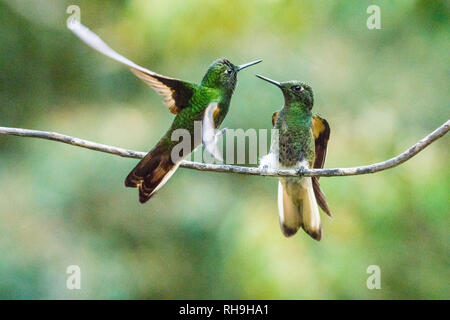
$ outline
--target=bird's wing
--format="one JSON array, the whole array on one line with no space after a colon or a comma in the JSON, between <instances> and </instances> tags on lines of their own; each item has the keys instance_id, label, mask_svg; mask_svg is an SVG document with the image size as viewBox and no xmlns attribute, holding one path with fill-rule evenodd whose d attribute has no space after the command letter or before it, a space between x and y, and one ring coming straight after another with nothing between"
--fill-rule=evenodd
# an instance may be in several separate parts
<instances>
[{"instance_id":1,"label":"bird's wing","mask_svg":"<svg viewBox=\"0 0 450 320\"><path fill-rule=\"evenodd\" d=\"M313 133L315 141L315 156L313 168L323 168L326 156L327 150L327 146L330 135L330 128L328 122L324 119L317 115L313 115L312 124Z\"/></svg>"},{"instance_id":2,"label":"bird's wing","mask_svg":"<svg viewBox=\"0 0 450 320\"><path fill-rule=\"evenodd\" d=\"M318 116L319 115L314 115L312 121L312 126L313 134L315 141L315 155L314 159L313 168L323 168L326 156L327 150L327 146L330 134L330 128L328 122L324 119ZM324 212L331 216L331 213L326 201L325 195L323 193L320 188L319 181L319 177L313 177L312 181L313 183L313 187L317 202Z\"/></svg>"},{"instance_id":3,"label":"bird's wing","mask_svg":"<svg viewBox=\"0 0 450 320\"><path fill-rule=\"evenodd\" d=\"M278 117L278 111L276 112L274 112L272 116L272 125L275 126L276 121Z\"/></svg>"},{"instance_id":4,"label":"bird's wing","mask_svg":"<svg viewBox=\"0 0 450 320\"><path fill-rule=\"evenodd\" d=\"M163 96L164 102L168 107L171 113L177 114L182 109L187 106L189 101L194 93L196 85L176 79L163 76L138 65L126 58L122 56L109 47L102 39L79 22L74 21L69 25L69 29L84 42L91 47L101 53L115 60L128 66L134 74L145 82L159 94Z\"/></svg>"},{"instance_id":5,"label":"bird's wing","mask_svg":"<svg viewBox=\"0 0 450 320\"><path fill-rule=\"evenodd\" d=\"M215 131L215 122L214 120L220 110L217 102L211 102L206 109L204 113L202 124L202 137L203 143L207 151L217 159L218 161L223 162L223 159L221 154L217 147L217 138L218 136Z\"/></svg>"}]
</instances>

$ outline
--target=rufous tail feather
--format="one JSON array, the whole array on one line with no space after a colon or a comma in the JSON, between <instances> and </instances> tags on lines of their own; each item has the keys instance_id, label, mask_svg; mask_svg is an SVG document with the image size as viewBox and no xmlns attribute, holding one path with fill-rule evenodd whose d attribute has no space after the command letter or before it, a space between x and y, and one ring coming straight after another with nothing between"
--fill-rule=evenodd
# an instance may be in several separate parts
<instances>
[{"instance_id":1,"label":"rufous tail feather","mask_svg":"<svg viewBox=\"0 0 450 320\"><path fill-rule=\"evenodd\" d=\"M137 165L129 174L125 180L125 186L130 187L139 187L139 202L144 203L150 199L168 180L178 167L180 163L173 163L171 157L171 150L161 143L158 143Z\"/></svg>"}]
</instances>

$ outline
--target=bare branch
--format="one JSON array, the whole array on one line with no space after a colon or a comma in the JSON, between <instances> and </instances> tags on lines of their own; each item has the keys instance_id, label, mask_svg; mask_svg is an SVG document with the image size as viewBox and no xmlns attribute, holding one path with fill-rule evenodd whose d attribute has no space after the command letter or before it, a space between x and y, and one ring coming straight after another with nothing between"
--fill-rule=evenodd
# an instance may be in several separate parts
<instances>
[{"instance_id":1,"label":"bare branch","mask_svg":"<svg viewBox=\"0 0 450 320\"><path fill-rule=\"evenodd\" d=\"M181 165L181 167L203 171L207 171L233 173L248 175L259 175L279 177L286 176L345 176L366 174L373 173L395 167L410 159L432 143L446 134L450 129L450 119L442 125L402 153L395 157L382 162L369 165L347 168L311 169L302 169L301 171L291 170L273 170L263 171L256 167L247 167L222 164L211 164L201 163L184 160ZM124 157L140 159L144 157L146 153L116 147L97 143L65 135L53 132L49 132L17 128L0 127L0 134L44 139L61 142L75 146L112 154Z\"/></svg>"}]
</instances>

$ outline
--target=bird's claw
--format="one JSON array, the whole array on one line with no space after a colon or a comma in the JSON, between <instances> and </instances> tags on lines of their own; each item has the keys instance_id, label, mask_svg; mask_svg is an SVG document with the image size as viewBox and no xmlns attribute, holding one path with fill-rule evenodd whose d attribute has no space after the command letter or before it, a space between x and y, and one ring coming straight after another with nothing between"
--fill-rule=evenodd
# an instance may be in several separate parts
<instances>
[{"instance_id":1,"label":"bird's claw","mask_svg":"<svg viewBox=\"0 0 450 320\"><path fill-rule=\"evenodd\" d=\"M303 175L305 171L306 167L302 166L300 166L297 170L297 175L302 176L303 176Z\"/></svg>"}]
</instances>

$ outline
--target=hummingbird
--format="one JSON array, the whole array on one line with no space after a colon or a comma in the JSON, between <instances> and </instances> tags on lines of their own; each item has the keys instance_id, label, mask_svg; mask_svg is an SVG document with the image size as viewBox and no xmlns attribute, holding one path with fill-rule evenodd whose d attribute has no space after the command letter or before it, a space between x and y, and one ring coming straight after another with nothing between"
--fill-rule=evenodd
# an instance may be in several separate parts
<instances>
[{"instance_id":1,"label":"hummingbird","mask_svg":"<svg viewBox=\"0 0 450 320\"><path fill-rule=\"evenodd\" d=\"M236 85L238 72L263 60L258 60L240 65L235 65L225 58L215 60L208 68L200 84L193 83L161 75L138 65L117 53L106 44L101 38L77 21L73 21L68 27L71 31L89 46L103 54L129 67L134 74L161 95L170 112L176 115L171 126L158 142L136 166L128 175L125 180L125 187L139 188L139 202L145 203L166 183L180 165L183 158L187 156L198 146L203 142L207 150L218 160L222 160L216 146L217 136L214 130L219 127L227 114L230 106L230 102ZM189 153L184 149L179 152L172 152L179 141L172 141L172 134L175 130L182 129L187 130L193 138L195 134L194 130L196 121L201 121L202 139L191 139Z\"/></svg>"},{"instance_id":2,"label":"hummingbird","mask_svg":"<svg viewBox=\"0 0 450 320\"><path fill-rule=\"evenodd\" d=\"M327 121L316 114L312 113L314 98L312 88L308 85L299 81L293 81L279 82L256 74L256 76L280 88L284 97L284 105L279 112L272 113L272 126L278 130L278 135L272 138L270 152L265 156L261 158L260 166L263 170L279 168L283 169L323 168L327 151L327 146L330 134L330 128ZM320 241L322 234L321 221L318 208L318 204L327 215L332 216L325 197L320 188L319 177L285 177L279 179L278 188L278 206L280 227L286 237L293 236L300 227L315 240Z\"/></svg>"}]
</instances>

